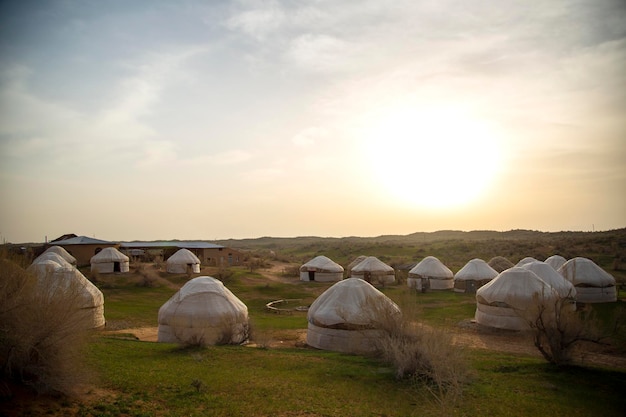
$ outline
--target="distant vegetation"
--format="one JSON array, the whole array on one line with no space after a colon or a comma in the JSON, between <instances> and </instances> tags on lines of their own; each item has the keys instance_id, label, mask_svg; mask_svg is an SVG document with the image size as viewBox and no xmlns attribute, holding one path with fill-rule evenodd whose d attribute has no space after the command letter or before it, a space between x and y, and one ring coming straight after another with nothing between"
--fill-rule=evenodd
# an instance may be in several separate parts
<instances>
[{"instance_id":1,"label":"distant vegetation","mask_svg":"<svg viewBox=\"0 0 626 417\"><path fill-rule=\"evenodd\" d=\"M349 237L339 238L305 237L283 238L266 237L254 239L226 240L214 242L222 245L251 251L257 256L261 255L288 262L304 262L318 255L325 255L344 266L360 255L373 255L397 268L415 263L429 255L436 256L455 273L468 261L474 258L480 258L486 261L496 256L503 256L515 263L528 255L542 261L551 255L558 254L568 259L578 256L587 257L614 275L617 280L626 283L626 228L601 232L556 232L552 233L526 230L515 230L503 232L489 231L441 231L429 233L415 233L407 235L387 235L375 237Z\"/></svg>"}]
</instances>

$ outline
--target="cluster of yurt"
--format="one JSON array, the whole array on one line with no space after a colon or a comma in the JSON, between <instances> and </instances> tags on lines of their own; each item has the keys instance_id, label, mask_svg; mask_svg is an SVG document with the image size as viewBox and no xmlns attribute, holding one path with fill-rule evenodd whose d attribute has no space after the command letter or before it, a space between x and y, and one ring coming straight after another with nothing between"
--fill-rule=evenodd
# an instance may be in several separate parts
<instances>
[{"instance_id":1,"label":"cluster of yurt","mask_svg":"<svg viewBox=\"0 0 626 417\"><path fill-rule=\"evenodd\" d=\"M230 291L221 281L209 276L200 276L190 280L165 303L160 308L158 314L158 342L193 345L239 344L247 340L249 332L248 310L245 304Z\"/></svg>"},{"instance_id":2,"label":"cluster of yurt","mask_svg":"<svg viewBox=\"0 0 626 417\"><path fill-rule=\"evenodd\" d=\"M104 298L102 292L86 278L76 267L76 259L60 246L52 246L33 261L27 270L34 275L37 281L37 291L41 297L48 298L62 297L76 311L71 311L72 317L85 329L99 328L105 325L104 308Z\"/></svg>"},{"instance_id":3,"label":"cluster of yurt","mask_svg":"<svg viewBox=\"0 0 626 417\"><path fill-rule=\"evenodd\" d=\"M304 281L311 281L326 282L339 281L343 279L344 269L342 266L325 256L321 255L312 259L301 266L299 270L300 272L300 279Z\"/></svg>"},{"instance_id":4,"label":"cluster of yurt","mask_svg":"<svg viewBox=\"0 0 626 417\"><path fill-rule=\"evenodd\" d=\"M553 255L542 262L530 257L523 258L515 266L502 271L488 283L476 290L476 300L477 304L475 318L477 323L489 327L513 330L522 330L528 328L527 316L539 308L560 305L571 305L572 310L576 308L576 303L599 303L616 301L617 297L616 282L613 276L602 269L590 259L579 257L568 260L558 255Z\"/></svg>"},{"instance_id":5,"label":"cluster of yurt","mask_svg":"<svg viewBox=\"0 0 626 417\"><path fill-rule=\"evenodd\" d=\"M568 261L556 255L542 262L530 257L522 259L515 265L503 257L492 258L489 262L477 258L469 261L455 274L434 256L427 256L409 270L407 284L409 288L420 290L452 290L456 292L475 293L476 301L475 322L481 325L499 329L522 330L528 328L528 316L544 303L551 306L561 300L575 309L577 302L603 302L616 300L615 279L588 259L576 258ZM395 282L395 270L374 256L361 256L347 266L348 278L344 278L344 268L325 256L316 256L299 267L300 281L334 282L308 307L306 343L318 349L357 354L370 353L380 348L381 337L402 318L402 314L399 307L374 285ZM158 342L206 345L242 343L248 338L248 311L246 305L219 281L211 277L203 276L190 280L160 308L158 315ZM169 259L183 258L178 269L171 268L168 259L168 271L188 272L197 263L189 251L181 250Z\"/></svg>"},{"instance_id":6,"label":"cluster of yurt","mask_svg":"<svg viewBox=\"0 0 626 417\"><path fill-rule=\"evenodd\" d=\"M120 252L116 247L106 247L99 252L90 259L91 271L105 274L110 273L124 273L129 272L129 257Z\"/></svg>"},{"instance_id":7,"label":"cluster of yurt","mask_svg":"<svg viewBox=\"0 0 626 417\"><path fill-rule=\"evenodd\" d=\"M167 259L166 264L166 269L168 273L178 274L181 273L200 273L200 269L201 261L194 253L187 249L180 249Z\"/></svg>"}]
</instances>

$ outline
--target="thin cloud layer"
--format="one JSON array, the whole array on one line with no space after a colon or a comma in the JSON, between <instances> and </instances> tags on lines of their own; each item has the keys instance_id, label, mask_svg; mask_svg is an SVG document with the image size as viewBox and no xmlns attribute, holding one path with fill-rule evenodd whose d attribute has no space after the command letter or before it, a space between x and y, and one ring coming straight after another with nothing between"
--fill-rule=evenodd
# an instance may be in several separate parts
<instances>
[{"instance_id":1,"label":"thin cloud layer","mask_svg":"<svg viewBox=\"0 0 626 417\"><path fill-rule=\"evenodd\" d=\"M110 239L253 237L263 235L370 235L446 229L490 229L527 228L551 230L624 227L626 200L618 191L626 187L624 110L626 101L626 4L617 0L542 3L475 1L412 2L408 1L270 1L202 2L193 0L182 4L158 1L108 4L48 2L35 9L17 1L0 5L0 21L4 31L0 43L0 236L8 241L28 241L70 232L95 234ZM76 211L77 189L116 196L105 204L83 194L84 211ZM180 224L163 220L174 215L191 195L195 206ZM140 218L132 217L115 205L148 207ZM64 188L74 190L71 198L52 191Z\"/></svg>"}]
</instances>

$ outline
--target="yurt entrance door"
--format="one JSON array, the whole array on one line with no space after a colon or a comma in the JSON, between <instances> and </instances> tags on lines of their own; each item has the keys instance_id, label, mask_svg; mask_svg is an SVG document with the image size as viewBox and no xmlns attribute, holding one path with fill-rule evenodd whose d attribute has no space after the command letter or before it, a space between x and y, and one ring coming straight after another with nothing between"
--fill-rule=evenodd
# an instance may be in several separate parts
<instances>
[{"instance_id":1,"label":"yurt entrance door","mask_svg":"<svg viewBox=\"0 0 626 417\"><path fill-rule=\"evenodd\" d=\"M113 268L113 272L121 272L120 262L114 262Z\"/></svg>"},{"instance_id":2,"label":"yurt entrance door","mask_svg":"<svg viewBox=\"0 0 626 417\"><path fill-rule=\"evenodd\" d=\"M315 279L315 271L308 271L309 282L310 281L314 281Z\"/></svg>"}]
</instances>

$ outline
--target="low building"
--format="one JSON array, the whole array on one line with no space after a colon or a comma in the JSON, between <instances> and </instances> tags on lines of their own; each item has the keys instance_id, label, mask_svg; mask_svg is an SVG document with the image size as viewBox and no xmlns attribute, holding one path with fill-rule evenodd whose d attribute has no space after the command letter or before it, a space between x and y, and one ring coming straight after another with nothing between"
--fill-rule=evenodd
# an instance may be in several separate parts
<instances>
[{"instance_id":1,"label":"low building","mask_svg":"<svg viewBox=\"0 0 626 417\"><path fill-rule=\"evenodd\" d=\"M175 240L171 241L142 241L122 242L120 245L120 250L125 253L130 254L132 250L135 254L137 250L141 250L154 256L160 256L161 260L167 259L180 249L187 249L197 256L203 265L208 266L235 266L242 265L244 260L244 255L241 251L212 243L203 241L182 241Z\"/></svg>"},{"instance_id":2,"label":"low building","mask_svg":"<svg viewBox=\"0 0 626 417\"><path fill-rule=\"evenodd\" d=\"M76 259L77 267L90 265L91 258L105 248L110 247L117 248L121 247L119 243L97 239L85 236L80 236L68 237L65 235L48 243L47 246L60 246Z\"/></svg>"}]
</instances>

